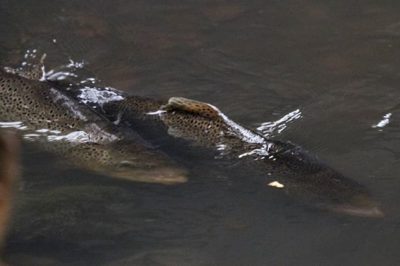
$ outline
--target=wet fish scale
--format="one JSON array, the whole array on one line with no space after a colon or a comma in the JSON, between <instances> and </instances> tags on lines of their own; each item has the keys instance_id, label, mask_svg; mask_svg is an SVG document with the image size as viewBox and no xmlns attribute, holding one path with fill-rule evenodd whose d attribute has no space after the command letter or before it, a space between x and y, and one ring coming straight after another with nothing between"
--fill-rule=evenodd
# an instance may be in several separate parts
<instances>
[{"instance_id":1,"label":"wet fish scale","mask_svg":"<svg viewBox=\"0 0 400 266\"><path fill-rule=\"evenodd\" d=\"M2 72L0 75L0 95L2 103L1 107L2 115L5 119L12 120L23 121L38 129L45 128L52 130L57 130L65 132L71 132L77 130L77 128L84 128L86 123L79 119L76 114L64 107L60 102L54 101L55 95L52 95L51 89L44 83L29 80L10 74Z\"/></svg>"},{"instance_id":2,"label":"wet fish scale","mask_svg":"<svg viewBox=\"0 0 400 266\"><path fill-rule=\"evenodd\" d=\"M111 101L102 105L101 111L114 119L118 115L120 121L134 127L142 120L165 128L166 133L175 137L187 139L195 144L213 149L221 150L225 158L240 158L247 157L254 167L269 174L274 182L279 184L279 188L308 203L322 208L353 215L380 217L384 215L365 187L337 172L300 147L290 143L267 139L229 120L224 114L214 107L205 103L200 103L192 100L178 99L171 98L167 103L134 96L127 96L123 101ZM219 111L216 116L214 111ZM160 109L165 112L156 111Z\"/></svg>"},{"instance_id":3,"label":"wet fish scale","mask_svg":"<svg viewBox=\"0 0 400 266\"><path fill-rule=\"evenodd\" d=\"M132 132L128 136L114 129L110 122L93 112L89 108L74 101L48 83L29 79L0 70L0 122L22 122L25 137L33 140L43 149L67 158L74 165L104 174L133 181L162 183L167 184L187 182L186 172L171 161L165 155L158 152ZM125 142L125 137L130 140Z\"/></svg>"},{"instance_id":4,"label":"wet fish scale","mask_svg":"<svg viewBox=\"0 0 400 266\"><path fill-rule=\"evenodd\" d=\"M256 145L245 143L234 135L227 124L221 119L215 119L215 115L210 113L208 108L205 108L207 115L202 115L194 114L185 110L176 110L165 108L165 102L155 100L142 97L130 96L122 101L110 102L103 105L102 109L108 114L120 113L121 120L142 119L157 121L161 121L170 135L189 140L195 145L213 148L222 143L229 144L229 147L227 147L242 153L244 149L253 149ZM167 111L159 114L152 114L161 109L165 109ZM212 116L214 119L210 119Z\"/></svg>"}]
</instances>

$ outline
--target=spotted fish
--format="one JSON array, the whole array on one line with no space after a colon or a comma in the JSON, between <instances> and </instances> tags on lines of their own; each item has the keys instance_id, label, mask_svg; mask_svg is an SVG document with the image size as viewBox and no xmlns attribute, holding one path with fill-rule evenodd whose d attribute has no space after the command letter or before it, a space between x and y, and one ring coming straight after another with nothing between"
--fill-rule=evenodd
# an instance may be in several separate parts
<instances>
[{"instance_id":1,"label":"spotted fish","mask_svg":"<svg viewBox=\"0 0 400 266\"><path fill-rule=\"evenodd\" d=\"M0 69L0 127L17 127L23 134L25 139L30 140L46 150L66 158L76 166L107 175L134 181L169 184L186 182L186 172L179 167L163 154L157 151L134 132L124 133L115 129L110 122L92 111L86 106L80 104L66 95L48 82L35 80L39 76L21 73L9 73Z\"/></svg>"},{"instance_id":2,"label":"spotted fish","mask_svg":"<svg viewBox=\"0 0 400 266\"><path fill-rule=\"evenodd\" d=\"M124 96L123 99L104 101L100 105L93 101L86 102L103 114L122 126L133 127L145 136L151 136L153 130L156 134L167 135L177 139L184 139L193 144L220 152L226 158L251 161L257 169L262 170L266 175L269 185L283 190L295 197L320 208L332 210L337 212L360 216L379 217L383 216L383 212L365 187L331 168L312 154L292 143L269 139L232 121L216 107L210 104L174 96L167 101L161 101L148 98L133 96ZM82 91L74 95L77 99L86 97Z\"/></svg>"}]
</instances>

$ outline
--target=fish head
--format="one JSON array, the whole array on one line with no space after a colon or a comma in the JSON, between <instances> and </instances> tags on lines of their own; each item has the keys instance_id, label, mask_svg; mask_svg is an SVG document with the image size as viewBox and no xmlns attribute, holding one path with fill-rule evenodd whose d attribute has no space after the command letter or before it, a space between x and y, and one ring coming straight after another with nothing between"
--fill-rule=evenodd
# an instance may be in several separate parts
<instances>
[{"instance_id":1,"label":"fish head","mask_svg":"<svg viewBox=\"0 0 400 266\"><path fill-rule=\"evenodd\" d=\"M131 144L126 146L116 145L101 147L106 150L106 156L103 156L103 167L102 171L106 174L115 177L131 181L151 183L156 183L168 185L171 184L178 184L187 182L187 174L186 170L180 167L165 155L159 152L140 145Z\"/></svg>"},{"instance_id":2,"label":"fish head","mask_svg":"<svg viewBox=\"0 0 400 266\"><path fill-rule=\"evenodd\" d=\"M280 185L276 187L276 183L272 182L268 185L283 189L294 198L308 205L345 215L379 218L384 216L384 214L379 205L381 205L374 198L366 187L356 181L345 176L319 160L319 159L298 147L293 146L287 151L281 153L279 159L280 163L276 169L280 169L277 174L281 176Z\"/></svg>"},{"instance_id":3,"label":"fish head","mask_svg":"<svg viewBox=\"0 0 400 266\"><path fill-rule=\"evenodd\" d=\"M343 215L356 216L361 217L380 218L384 217L384 213L381 208L379 203L364 186L342 176L328 177L322 177L326 180L313 180L309 176L308 178L312 180L309 184L310 180L299 182L280 182L279 185L293 198L309 206ZM274 186L280 188L272 181L268 186Z\"/></svg>"},{"instance_id":4,"label":"fish head","mask_svg":"<svg viewBox=\"0 0 400 266\"><path fill-rule=\"evenodd\" d=\"M361 184L340 174L332 169L328 169L326 174L322 176L318 174L315 179L313 176L309 176L305 186L300 190L302 194L301 197L307 199L307 202L310 203L318 208L344 215L375 218L380 218L384 216L384 214L379 205L379 202L375 199L367 188Z\"/></svg>"},{"instance_id":5,"label":"fish head","mask_svg":"<svg viewBox=\"0 0 400 266\"><path fill-rule=\"evenodd\" d=\"M168 165L163 162L159 164L155 162L152 163L135 160L122 160L109 168L108 173L115 177L137 182L154 183L169 185L178 184L187 182L187 173L184 169L180 168L173 164Z\"/></svg>"},{"instance_id":6,"label":"fish head","mask_svg":"<svg viewBox=\"0 0 400 266\"><path fill-rule=\"evenodd\" d=\"M312 194L304 197L312 199L312 204L320 208L340 214L361 217L380 218L384 216L384 214L379 205L379 203L372 195L366 187L359 183L340 174L333 170L327 175L319 178L318 182L313 181L309 187L309 192L305 191L301 191L306 194L308 193Z\"/></svg>"},{"instance_id":7,"label":"fish head","mask_svg":"<svg viewBox=\"0 0 400 266\"><path fill-rule=\"evenodd\" d=\"M112 177L129 181L165 184L179 184L187 182L187 175L186 170L180 167L165 155L153 149L151 149L141 144L130 143L129 145L125 143L100 144L87 142L88 143L81 143L75 146L65 145L61 145L60 142L52 142L53 146L57 143L60 150L65 146L69 147L63 153L75 166L82 167L93 172Z\"/></svg>"},{"instance_id":8,"label":"fish head","mask_svg":"<svg viewBox=\"0 0 400 266\"><path fill-rule=\"evenodd\" d=\"M331 210L337 213L349 215L354 216L365 217L378 218L382 218L385 216L378 202L371 197L370 195L366 194L359 194L352 197L345 203L334 205L330 207Z\"/></svg>"},{"instance_id":9,"label":"fish head","mask_svg":"<svg viewBox=\"0 0 400 266\"><path fill-rule=\"evenodd\" d=\"M347 177L329 167L325 166L320 169L320 173L316 174L317 182L312 181L314 187L312 189L317 195L317 206L319 202L322 208L339 214L363 217L380 218L384 216L384 214L379 205L379 203L373 196L369 190L363 185L354 180Z\"/></svg>"}]
</instances>

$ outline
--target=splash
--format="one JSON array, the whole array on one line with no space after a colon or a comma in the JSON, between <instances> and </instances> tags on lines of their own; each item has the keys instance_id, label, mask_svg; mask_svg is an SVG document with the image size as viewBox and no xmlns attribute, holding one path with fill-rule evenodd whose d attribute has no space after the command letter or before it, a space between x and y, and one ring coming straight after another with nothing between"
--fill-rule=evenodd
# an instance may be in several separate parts
<instances>
[{"instance_id":1,"label":"splash","mask_svg":"<svg viewBox=\"0 0 400 266\"><path fill-rule=\"evenodd\" d=\"M243 153L238 156L238 158L242 158L248 156L252 156L256 155L255 158L255 160L267 158L272 160L276 160L275 159L271 154L271 151L273 147L273 144L271 143L267 143L264 139L264 142L260 148L256 148L248 152Z\"/></svg>"},{"instance_id":2,"label":"splash","mask_svg":"<svg viewBox=\"0 0 400 266\"><path fill-rule=\"evenodd\" d=\"M276 133L278 134L284 131L288 126L288 124L294 121L303 117L301 112L299 108L287 114L278 120L271 122L266 122L261 124L257 129L260 132L266 137Z\"/></svg>"},{"instance_id":3,"label":"splash","mask_svg":"<svg viewBox=\"0 0 400 266\"><path fill-rule=\"evenodd\" d=\"M47 138L49 142L56 141L66 141L72 143L84 143L91 142L89 134L84 131L76 131L63 135L49 135Z\"/></svg>"},{"instance_id":4,"label":"splash","mask_svg":"<svg viewBox=\"0 0 400 266\"><path fill-rule=\"evenodd\" d=\"M381 121L378 122L378 123L371 126L373 128L378 128L380 132L381 130L382 132L382 128L386 126L390 123L390 119L392 115L392 113L388 113L384 115Z\"/></svg>"},{"instance_id":5,"label":"splash","mask_svg":"<svg viewBox=\"0 0 400 266\"><path fill-rule=\"evenodd\" d=\"M261 136L252 132L252 131L247 129L236 123L227 117L224 113L220 111L217 107L210 104L206 104L217 112L219 117L229 126L231 131L237 136L245 142L251 144L263 144L267 141Z\"/></svg>"},{"instance_id":6,"label":"splash","mask_svg":"<svg viewBox=\"0 0 400 266\"><path fill-rule=\"evenodd\" d=\"M86 143L91 142L90 135L84 131L76 131L66 134L62 135L58 130L58 132L45 129L40 129L31 133L27 133L23 134L23 138L26 140L30 141L45 140L49 142L60 141L65 141L74 144Z\"/></svg>"},{"instance_id":7,"label":"splash","mask_svg":"<svg viewBox=\"0 0 400 266\"><path fill-rule=\"evenodd\" d=\"M82 103L86 104L90 103L97 104L101 106L105 103L112 101L119 101L124 99L124 98L119 91L111 87L107 87L101 88L94 86L99 81L93 77L83 77L77 74L77 71L85 68L86 63L84 60L78 61L69 58L69 62L54 69L52 69L45 73L45 79L52 81L60 81L65 80L69 82L69 86L75 85L80 87L80 93L77 97L79 98Z\"/></svg>"},{"instance_id":8,"label":"splash","mask_svg":"<svg viewBox=\"0 0 400 266\"><path fill-rule=\"evenodd\" d=\"M87 124L84 129L66 133L56 130L52 130L45 128L36 130L19 121L0 121L0 128L14 128L23 131L22 135L25 140L33 141L40 140L46 140L50 142L59 141L64 141L72 143L84 143L88 142L99 143L109 143L120 139L115 135L104 131L97 125L93 123ZM17 68L4 67L6 71L17 74L21 73L30 72L34 67L41 66L43 74L39 81L52 80L67 80L74 84L95 84L97 80L91 77L87 77L83 78L76 74L76 71L85 67L85 60L77 61L69 59L67 63L46 72L44 66L44 60L47 54L43 54L40 59L38 53L38 49L27 49L21 62ZM83 121L89 121L85 114L81 112L79 106L72 101L65 95L55 89L51 88L50 93L53 101L61 105L65 105L72 113L77 118ZM112 88L107 87L103 89L85 87L83 88L92 91L90 92L98 91L98 96L92 101L106 102L106 99L116 99L117 95ZM87 100L90 100L89 95ZM104 94L109 93L108 96ZM50 119L48 122L52 122Z\"/></svg>"},{"instance_id":9,"label":"splash","mask_svg":"<svg viewBox=\"0 0 400 266\"><path fill-rule=\"evenodd\" d=\"M67 80L80 77L75 73L78 69L83 69L85 65L85 61L75 61L71 59L70 58L68 64L62 65L60 66L55 69L52 69L46 72L46 70L44 76L46 80L56 80L58 81L63 80ZM75 83L73 80L70 81Z\"/></svg>"},{"instance_id":10,"label":"splash","mask_svg":"<svg viewBox=\"0 0 400 266\"><path fill-rule=\"evenodd\" d=\"M251 150L238 155L238 159L249 156L254 156L255 160L267 158L274 159L271 155L271 151L273 148L273 144L269 142L263 137L255 133L250 130L243 127L230 119L216 107L210 104L207 105L217 111L218 115L229 127L229 131L235 135L243 141L249 144L256 144L258 147ZM219 144L216 147L218 151L224 151L228 146Z\"/></svg>"},{"instance_id":11,"label":"splash","mask_svg":"<svg viewBox=\"0 0 400 266\"><path fill-rule=\"evenodd\" d=\"M101 106L105 103L112 101L120 101L124 99L116 90L110 87L101 88L91 87L86 86L86 87L80 89L80 93L78 97L82 103L86 104L88 103L92 103L97 104Z\"/></svg>"},{"instance_id":12,"label":"splash","mask_svg":"<svg viewBox=\"0 0 400 266\"><path fill-rule=\"evenodd\" d=\"M28 128L23 124L24 123L20 121L17 121L13 122L0 122L0 128L12 128L20 130L25 130Z\"/></svg>"}]
</instances>

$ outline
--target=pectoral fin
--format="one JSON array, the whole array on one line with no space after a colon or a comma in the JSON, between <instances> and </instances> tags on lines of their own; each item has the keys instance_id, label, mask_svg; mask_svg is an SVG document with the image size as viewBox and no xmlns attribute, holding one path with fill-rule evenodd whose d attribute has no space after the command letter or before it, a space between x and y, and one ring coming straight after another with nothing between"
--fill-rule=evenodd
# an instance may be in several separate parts
<instances>
[{"instance_id":1,"label":"pectoral fin","mask_svg":"<svg viewBox=\"0 0 400 266\"><path fill-rule=\"evenodd\" d=\"M164 110L171 111L183 111L199 115L207 118L214 119L220 118L220 111L215 107L207 103L202 102L181 97L171 97L168 102L167 104L162 107Z\"/></svg>"}]
</instances>

